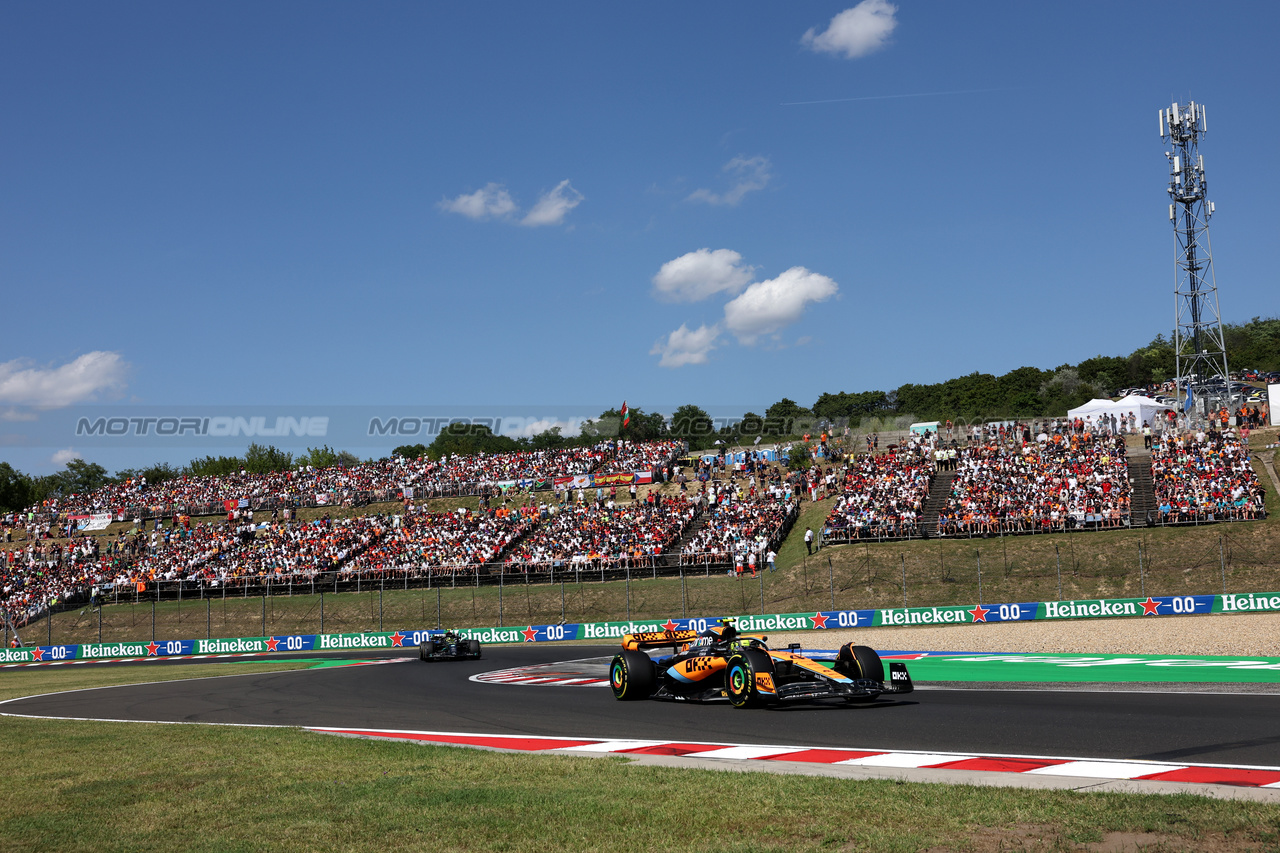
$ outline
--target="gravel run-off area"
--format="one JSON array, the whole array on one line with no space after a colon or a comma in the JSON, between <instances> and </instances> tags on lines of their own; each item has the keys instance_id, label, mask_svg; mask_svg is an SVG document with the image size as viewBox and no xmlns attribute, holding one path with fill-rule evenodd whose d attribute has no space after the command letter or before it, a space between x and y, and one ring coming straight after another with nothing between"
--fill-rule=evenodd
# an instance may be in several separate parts
<instances>
[{"instance_id":1,"label":"gravel run-off area","mask_svg":"<svg viewBox=\"0 0 1280 853\"><path fill-rule=\"evenodd\" d=\"M991 623L933 627L891 627L768 634L770 647L779 648L796 641L807 647L816 647L833 648L850 641L882 650L1006 653L1187 655L1280 657L1280 613L1250 613L1190 616Z\"/></svg>"}]
</instances>

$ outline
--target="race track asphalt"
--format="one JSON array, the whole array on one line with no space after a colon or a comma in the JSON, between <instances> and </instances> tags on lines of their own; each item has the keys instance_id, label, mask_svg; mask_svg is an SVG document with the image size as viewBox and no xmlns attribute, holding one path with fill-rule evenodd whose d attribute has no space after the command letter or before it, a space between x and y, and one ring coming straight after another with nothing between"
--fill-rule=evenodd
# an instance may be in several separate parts
<instances>
[{"instance_id":1,"label":"race track asphalt","mask_svg":"<svg viewBox=\"0 0 1280 853\"><path fill-rule=\"evenodd\" d=\"M865 706L802 705L770 710L739 710L726 705L615 701L607 688L509 685L471 682L468 676L503 668L612 655L617 647L541 646L486 647L483 660L425 664L414 658L382 665L340 667L125 686L32 697L0 705L4 713L55 717L341 727L755 744L1153 760L1174 762L1280 766L1280 695L1048 690L919 689L914 694Z\"/></svg>"}]
</instances>

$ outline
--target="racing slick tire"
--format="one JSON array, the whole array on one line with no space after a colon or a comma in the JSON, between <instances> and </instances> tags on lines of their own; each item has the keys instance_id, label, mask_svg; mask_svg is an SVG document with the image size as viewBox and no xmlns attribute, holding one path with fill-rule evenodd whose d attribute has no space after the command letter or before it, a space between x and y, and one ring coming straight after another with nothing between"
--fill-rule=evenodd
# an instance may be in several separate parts
<instances>
[{"instance_id":1,"label":"racing slick tire","mask_svg":"<svg viewBox=\"0 0 1280 853\"><path fill-rule=\"evenodd\" d=\"M419 648L420 656L420 660L430 662L435 651L435 644L433 640L428 639L421 642Z\"/></svg>"},{"instance_id":2,"label":"racing slick tire","mask_svg":"<svg viewBox=\"0 0 1280 853\"><path fill-rule=\"evenodd\" d=\"M481 650L480 641L476 639L468 639L466 646L468 655L474 658L479 659L481 656Z\"/></svg>"},{"instance_id":3,"label":"racing slick tire","mask_svg":"<svg viewBox=\"0 0 1280 853\"><path fill-rule=\"evenodd\" d=\"M877 652L869 647L850 643L841 647L838 653L836 669L848 677L858 679L865 679L878 682L884 682L884 666Z\"/></svg>"},{"instance_id":4,"label":"racing slick tire","mask_svg":"<svg viewBox=\"0 0 1280 853\"><path fill-rule=\"evenodd\" d=\"M613 658L609 670L609 680L611 689L615 699L626 701L645 699L650 697L655 691L657 680L655 667L649 656L638 650L625 649Z\"/></svg>"},{"instance_id":5,"label":"racing slick tire","mask_svg":"<svg viewBox=\"0 0 1280 853\"><path fill-rule=\"evenodd\" d=\"M772 697L767 697L761 693L757 680L758 676L764 675L772 682L773 671L771 660L768 655L756 649L745 649L728 658L725 674L725 692L731 704L738 708L759 707L766 705Z\"/></svg>"}]
</instances>

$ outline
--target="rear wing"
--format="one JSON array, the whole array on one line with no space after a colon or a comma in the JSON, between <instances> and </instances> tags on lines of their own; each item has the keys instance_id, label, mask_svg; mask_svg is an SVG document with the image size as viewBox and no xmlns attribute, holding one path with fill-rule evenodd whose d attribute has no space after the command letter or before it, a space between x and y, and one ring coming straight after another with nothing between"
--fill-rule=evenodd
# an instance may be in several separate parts
<instances>
[{"instance_id":1,"label":"rear wing","mask_svg":"<svg viewBox=\"0 0 1280 853\"><path fill-rule=\"evenodd\" d=\"M698 637L699 632L692 630L672 630L665 631L642 632L624 635L622 642L622 648L630 650L640 650L648 648L657 648L665 646L674 646L694 640Z\"/></svg>"}]
</instances>

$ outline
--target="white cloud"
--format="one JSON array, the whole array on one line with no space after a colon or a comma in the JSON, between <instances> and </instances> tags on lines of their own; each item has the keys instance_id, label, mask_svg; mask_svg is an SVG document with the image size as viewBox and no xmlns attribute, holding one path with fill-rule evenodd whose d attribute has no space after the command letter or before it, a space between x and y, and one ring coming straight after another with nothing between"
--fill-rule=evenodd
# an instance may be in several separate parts
<instances>
[{"instance_id":1,"label":"white cloud","mask_svg":"<svg viewBox=\"0 0 1280 853\"><path fill-rule=\"evenodd\" d=\"M582 425L586 419L581 418L558 419L554 418L520 417L503 417L501 434L518 438L528 438L558 427L562 436L569 437L579 435Z\"/></svg>"},{"instance_id":2,"label":"white cloud","mask_svg":"<svg viewBox=\"0 0 1280 853\"><path fill-rule=\"evenodd\" d=\"M51 462L58 466L64 466L73 460L82 458L80 453L71 448L67 448L55 452L51 457Z\"/></svg>"},{"instance_id":3,"label":"white cloud","mask_svg":"<svg viewBox=\"0 0 1280 853\"><path fill-rule=\"evenodd\" d=\"M689 330L686 324L682 324L679 328L670 333L665 340L659 340L650 352L651 355L662 355L659 366L664 367L675 368L690 364L701 364L706 362L709 351L714 348L715 342L721 332L718 326L709 326L703 325L694 330Z\"/></svg>"},{"instance_id":4,"label":"white cloud","mask_svg":"<svg viewBox=\"0 0 1280 853\"><path fill-rule=\"evenodd\" d=\"M522 225L533 227L561 224L568 212L580 204L585 197L570 185L569 179L560 182L553 190L544 194L521 221Z\"/></svg>"},{"instance_id":5,"label":"white cloud","mask_svg":"<svg viewBox=\"0 0 1280 853\"><path fill-rule=\"evenodd\" d=\"M799 320L807 303L824 301L837 293L838 287L832 279L796 265L775 278L751 284L744 292L725 305L725 326L745 345L753 345L761 335L770 334Z\"/></svg>"},{"instance_id":6,"label":"white cloud","mask_svg":"<svg viewBox=\"0 0 1280 853\"><path fill-rule=\"evenodd\" d=\"M732 159L721 170L733 176L737 180L732 188L723 194L718 194L704 188L697 189L688 197L687 201L700 201L715 205L736 206L748 192L763 189L772 177L770 172L771 164L768 158L761 156L749 158L740 156Z\"/></svg>"},{"instance_id":7,"label":"white cloud","mask_svg":"<svg viewBox=\"0 0 1280 853\"><path fill-rule=\"evenodd\" d=\"M692 302L701 300L720 292L725 292L736 295L752 280L754 268L743 264L740 253L727 249L712 250L703 248L664 263L652 280L656 295L667 301Z\"/></svg>"},{"instance_id":8,"label":"white cloud","mask_svg":"<svg viewBox=\"0 0 1280 853\"><path fill-rule=\"evenodd\" d=\"M445 199L438 203L440 209L450 212L457 213L472 219L479 220L493 218L504 218L512 215L517 211L517 206L503 185L491 183L473 193L460 195L453 199Z\"/></svg>"},{"instance_id":9,"label":"white cloud","mask_svg":"<svg viewBox=\"0 0 1280 853\"><path fill-rule=\"evenodd\" d=\"M0 402L46 408L56 408L84 401L105 390L118 390L123 388L129 367L118 352L94 351L85 354L66 364L55 367L35 367L29 360L17 359L0 364Z\"/></svg>"},{"instance_id":10,"label":"white cloud","mask_svg":"<svg viewBox=\"0 0 1280 853\"><path fill-rule=\"evenodd\" d=\"M816 52L841 54L850 59L861 57L874 52L884 46L897 25L895 14L898 8L886 0L862 0L858 5L837 14L823 33L816 33L811 27L802 38L802 44Z\"/></svg>"}]
</instances>

